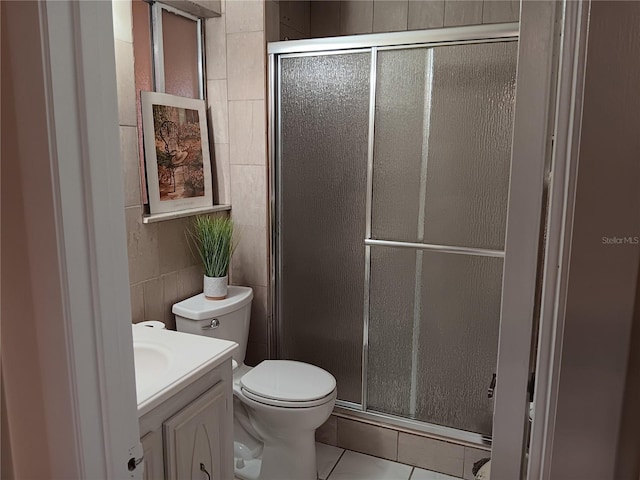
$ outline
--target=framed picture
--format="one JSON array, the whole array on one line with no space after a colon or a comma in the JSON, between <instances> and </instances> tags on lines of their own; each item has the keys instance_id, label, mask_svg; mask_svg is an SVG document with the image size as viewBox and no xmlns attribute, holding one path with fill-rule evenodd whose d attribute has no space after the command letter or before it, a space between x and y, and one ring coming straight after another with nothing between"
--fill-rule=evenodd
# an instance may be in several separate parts
<instances>
[{"instance_id":1,"label":"framed picture","mask_svg":"<svg viewBox=\"0 0 640 480\"><path fill-rule=\"evenodd\" d=\"M146 171L150 210L151 214L171 212L213 205L211 167L204 100L185 98L162 93L148 92L141 92L142 117Z\"/></svg>"}]
</instances>

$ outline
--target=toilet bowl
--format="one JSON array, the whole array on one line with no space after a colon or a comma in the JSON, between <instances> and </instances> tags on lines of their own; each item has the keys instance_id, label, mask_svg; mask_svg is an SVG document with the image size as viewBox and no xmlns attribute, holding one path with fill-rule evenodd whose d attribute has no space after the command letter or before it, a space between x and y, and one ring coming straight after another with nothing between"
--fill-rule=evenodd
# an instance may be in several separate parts
<instances>
[{"instance_id":1,"label":"toilet bowl","mask_svg":"<svg viewBox=\"0 0 640 480\"><path fill-rule=\"evenodd\" d=\"M178 331L203 335L235 341L240 346L234 357L233 387L234 401L234 445L235 475L244 480L315 480L317 476L315 449L315 430L328 419L334 407L336 395L336 382L333 376L321 368L305 363L287 360L266 360L252 368L244 364L249 326L252 292L251 288L231 286L226 299L217 301L207 300L202 293L178 303L173 306Z\"/></svg>"}]
</instances>

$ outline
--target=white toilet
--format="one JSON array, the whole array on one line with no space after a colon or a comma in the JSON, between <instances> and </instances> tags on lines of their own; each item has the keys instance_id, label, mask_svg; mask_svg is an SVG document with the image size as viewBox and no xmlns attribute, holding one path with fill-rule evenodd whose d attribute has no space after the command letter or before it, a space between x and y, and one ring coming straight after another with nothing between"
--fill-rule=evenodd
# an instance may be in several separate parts
<instances>
[{"instance_id":1,"label":"white toilet","mask_svg":"<svg viewBox=\"0 0 640 480\"><path fill-rule=\"evenodd\" d=\"M336 396L336 382L334 376L322 369L306 363L284 360L267 360L252 368L244 364L249 329L251 305L253 293L250 287L229 286L227 299L215 301L205 299L204 295L200 294L173 305L178 331L226 339L238 343L239 348L234 355L234 439L235 475L244 480L317 480L317 471L315 449L315 430L327 420L333 409Z\"/></svg>"}]
</instances>

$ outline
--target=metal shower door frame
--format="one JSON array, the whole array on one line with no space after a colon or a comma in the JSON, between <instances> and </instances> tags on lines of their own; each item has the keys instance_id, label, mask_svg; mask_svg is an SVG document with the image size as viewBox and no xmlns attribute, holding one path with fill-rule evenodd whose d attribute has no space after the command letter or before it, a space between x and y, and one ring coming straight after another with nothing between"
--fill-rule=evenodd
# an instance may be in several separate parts
<instances>
[{"instance_id":1,"label":"metal shower door frame","mask_svg":"<svg viewBox=\"0 0 640 480\"><path fill-rule=\"evenodd\" d=\"M269 60L269 99L270 213L271 235L270 261L271 313L268 328L269 358L277 358L279 354L282 302L278 283L281 276L281 262L280 223L282 203L280 194L281 176L281 146L280 77L281 59L285 58L371 52L371 59L366 208L365 265L362 371L362 395L360 404L343 401L336 401L338 411L376 423L382 424L386 423L410 430L418 430L437 437L453 439L472 445L487 445L492 441L483 435L388 414L367 411L367 366L369 311L370 263L372 246L404 247L453 253L500 257L504 257L504 252L494 250L375 240L371 238L373 167L373 149L375 121L376 72L377 52L384 50L437 47L463 44L486 43L519 40L519 23L506 23L500 24L446 28L433 30L401 32L269 43L268 48Z\"/></svg>"}]
</instances>

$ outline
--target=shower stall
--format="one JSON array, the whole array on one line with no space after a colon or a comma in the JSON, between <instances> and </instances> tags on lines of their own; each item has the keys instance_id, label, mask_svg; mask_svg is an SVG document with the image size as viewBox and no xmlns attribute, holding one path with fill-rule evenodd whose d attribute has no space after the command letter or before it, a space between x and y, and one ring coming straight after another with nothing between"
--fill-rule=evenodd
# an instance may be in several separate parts
<instances>
[{"instance_id":1,"label":"shower stall","mask_svg":"<svg viewBox=\"0 0 640 480\"><path fill-rule=\"evenodd\" d=\"M271 90L270 111L272 130L272 256L276 355L280 358L310 362L332 372L338 383L338 405L364 417L478 443L491 439L493 404L487 392L496 371L518 50L518 24L504 24L275 43L269 46Z\"/></svg>"}]
</instances>

